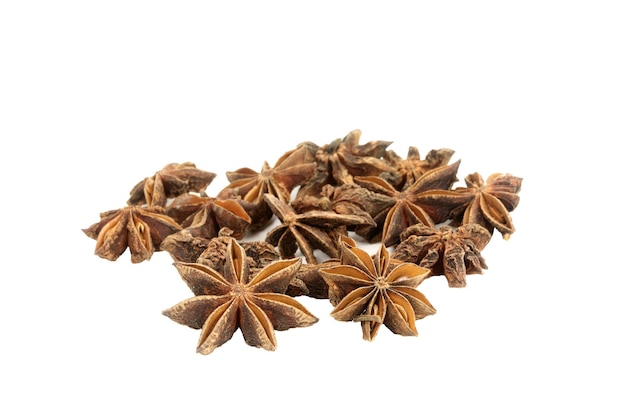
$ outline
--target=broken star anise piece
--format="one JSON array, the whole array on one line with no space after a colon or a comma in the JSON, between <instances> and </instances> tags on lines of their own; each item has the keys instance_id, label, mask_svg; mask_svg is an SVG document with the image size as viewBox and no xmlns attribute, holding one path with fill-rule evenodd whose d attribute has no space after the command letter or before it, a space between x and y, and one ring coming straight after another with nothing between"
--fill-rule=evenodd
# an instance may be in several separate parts
<instances>
[{"instance_id":1,"label":"broken star anise piece","mask_svg":"<svg viewBox=\"0 0 626 417\"><path fill-rule=\"evenodd\" d=\"M130 205L138 205L147 204L148 207L156 206L161 207L165 207L167 203L167 199L189 192L203 192L217 175L215 173L204 171L196 168L195 164L190 162L180 163L171 163L165 166L151 177L146 178L135 185L130 193L130 197L127 203Z\"/></svg>"},{"instance_id":2,"label":"broken star anise piece","mask_svg":"<svg viewBox=\"0 0 626 417\"><path fill-rule=\"evenodd\" d=\"M181 226L168 216L164 214L160 207L144 208L137 206L128 206L123 208L102 213L100 221L83 230L86 235L96 240L95 254L103 258L113 261L117 260L128 248L131 254L131 263L137 263L150 259L154 252L158 251L163 240L168 236L181 230Z\"/></svg>"},{"instance_id":3,"label":"broken star anise piece","mask_svg":"<svg viewBox=\"0 0 626 417\"><path fill-rule=\"evenodd\" d=\"M292 328L309 326L319 321L307 309L293 298L285 294L288 285L297 272L301 264L301 258L276 261L268 265L255 275L251 275L245 251L235 240L231 239L227 247L225 265L222 273L203 265L195 263L175 263L176 268L195 296L183 301L168 309L164 310L163 314L178 323L197 329L202 329L196 351L201 354L209 354L231 339L236 330L240 329L247 344L269 350L275 350L277 345L275 332Z\"/></svg>"},{"instance_id":4,"label":"broken star anise piece","mask_svg":"<svg viewBox=\"0 0 626 417\"><path fill-rule=\"evenodd\" d=\"M477 224L468 224L455 228L444 225L437 229L418 224L407 229L402 235L402 240L396 247L392 255L393 259L405 262L411 262L431 270L431 276L445 275L448 282L449 287L466 287L466 274L481 274L483 269L488 269L481 252L490 241L491 235L485 228Z\"/></svg>"},{"instance_id":5,"label":"broken star anise piece","mask_svg":"<svg viewBox=\"0 0 626 417\"><path fill-rule=\"evenodd\" d=\"M359 225L372 224L370 219L356 215L346 214L339 214L331 211L313 210L302 213L298 213L288 204L269 194L264 194L267 202L274 213L281 223L266 234L266 241L277 247L280 255L283 259L294 257L298 247L309 263L319 263L314 253L317 248L331 258L339 256L339 235L334 233L343 226L350 227Z\"/></svg>"},{"instance_id":6,"label":"broken star anise piece","mask_svg":"<svg viewBox=\"0 0 626 417\"><path fill-rule=\"evenodd\" d=\"M415 321L435 313L435 309L421 292L415 289L428 275L429 270L412 263L402 263L390 268L391 262L389 254L385 246L381 245L377 253L372 257L368 253L344 240L339 265L323 268L319 271L329 286L329 300L336 303L331 315L336 319L342 321L356 321L361 322L363 339L370 341L374 339L382 323L394 333L406 336L418 336Z\"/></svg>"}]
</instances>

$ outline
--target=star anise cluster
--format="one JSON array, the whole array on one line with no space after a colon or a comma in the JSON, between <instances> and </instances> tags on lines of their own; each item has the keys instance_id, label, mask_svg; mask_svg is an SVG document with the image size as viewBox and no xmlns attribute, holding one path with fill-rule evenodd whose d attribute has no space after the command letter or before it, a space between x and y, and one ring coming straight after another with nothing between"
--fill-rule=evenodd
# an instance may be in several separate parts
<instances>
[{"instance_id":1,"label":"star anise cluster","mask_svg":"<svg viewBox=\"0 0 626 417\"><path fill-rule=\"evenodd\" d=\"M373 340L381 325L400 335L417 335L415 321L435 313L435 309L416 288L426 278L444 275L450 287L465 287L467 274L480 274L488 267L481 253L497 230L506 241L515 231L510 214L518 205L522 179L509 174L491 174L484 179L478 172L465 176L465 186L457 186L460 160L453 160L454 151L447 148L430 150L422 160L417 147L410 146L404 158L390 148L392 142L379 140L361 143L361 130L351 130L347 135L323 145L305 141L285 152L272 166L265 160L258 169L239 167L225 173L228 185L210 195L206 190L217 175L190 162L168 164L132 187L126 206L101 213L100 220L82 231L96 242L95 255L115 262L128 248L133 263L149 260L155 252L167 252L194 296L164 311L172 320L202 330L197 352L208 354L228 340L238 328L248 344L270 350L277 348L274 331L311 325L318 320L294 299L299 296L329 300L334 309L330 315L339 320L360 322L365 340ZM379 250L370 256L356 242L378 245ZM265 240L250 239L260 231L266 231Z\"/></svg>"}]
</instances>

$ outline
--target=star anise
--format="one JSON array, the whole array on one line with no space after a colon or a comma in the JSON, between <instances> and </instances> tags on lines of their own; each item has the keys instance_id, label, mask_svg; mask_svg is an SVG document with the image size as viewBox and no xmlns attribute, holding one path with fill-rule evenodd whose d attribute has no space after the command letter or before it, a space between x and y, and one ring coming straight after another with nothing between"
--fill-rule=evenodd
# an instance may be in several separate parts
<instances>
[{"instance_id":1,"label":"star anise","mask_svg":"<svg viewBox=\"0 0 626 417\"><path fill-rule=\"evenodd\" d=\"M465 177L466 187L458 187L441 199L441 205L456 206L451 215L456 224L466 224L475 223L485 227L491 234L496 228L506 241L515 230L510 214L517 206L520 200L518 193L521 189L522 179L513 175L496 173L489 176L485 182L480 174L474 173Z\"/></svg>"},{"instance_id":2,"label":"star anise","mask_svg":"<svg viewBox=\"0 0 626 417\"><path fill-rule=\"evenodd\" d=\"M149 207L155 206L162 207L166 206L168 198L172 198L185 193L192 192L203 192L217 175L213 173L201 170L196 168L195 164L190 162L180 163L171 163L165 166L151 177L146 178L135 185L130 193L130 197L128 201L128 205L140 205L145 204Z\"/></svg>"},{"instance_id":3,"label":"star anise","mask_svg":"<svg viewBox=\"0 0 626 417\"><path fill-rule=\"evenodd\" d=\"M355 215L345 214L338 214L331 211L313 210L302 213L298 213L288 204L269 194L265 194L266 201L276 216L282 223L269 231L266 237L266 241L277 247L281 258L293 258L298 247L309 263L319 263L314 253L317 248L331 258L339 256L338 237L334 231L343 226L353 226L371 224L370 219Z\"/></svg>"},{"instance_id":4,"label":"star anise","mask_svg":"<svg viewBox=\"0 0 626 417\"><path fill-rule=\"evenodd\" d=\"M218 236L210 239L205 250L193 261L210 267L218 272L222 272L228 256L228 245L233 238L232 230L223 227L219 232ZM246 259L250 270L253 275L272 262L281 259L274 246L264 241L237 241L242 246L246 254Z\"/></svg>"},{"instance_id":5,"label":"star anise","mask_svg":"<svg viewBox=\"0 0 626 417\"><path fill-rule=\"evenodd\" d=\"M233 237L240 239L245 235L247 228L251 222L251 218L241 205L240 200L232 199L223 199L197 195L193 194L183 194L173 199L166 209L167 214L178 221L182 227L191 233L194 237L201 237L209 239L217 236L220 229L224 227L228 228L232 231Z\"/></svg>"},{"instance_id":6,"label":"star anise","mask_svg":"<svg viewBox=\"0 0 626 417\"><path fill-rule=\"evenodd\" d=\"M376 211L370 206L377 203L376 194L356 184L346 184L335 186L328 184L321 189L320 195L316 196L305 195L296 197L290 204L298 213L315 210L330 211L340 214L346 214L355 215L369 219L371 224L373 224L369 211Z\"/></svg>"},{"instance_id":7,"label":"star anise","mask_svg":"<svg viewBox=\"0 0 626 417\"><path fill-rule=\"evenodd\" d=\"M392 150L387 150L384 155L384 159L396 170L398 175L395 175L390 178L385 172L382 177L394 185L397 189L401 190L409 187L428 171L448 164L455 150L444 148L429 151L425 159L421 159L418 147L410 146L408 152L406 159L400 157Z\"/></svg>"},{"instance_id":8,"label":"star anise","mask_svg":"<svg viewBox=\"0 0 626 417\"><path fill-rule=\"evenodd\" d=\"M407 189L400 191L387 181L379 177L355 177L355 181L360 185L382 196L387 196L388 203L379 213L370 213L376 222L376 227L361 227L356 229L357 234L366 238L371 242L380 241L386 246L390 247L400 242L400 233L409 226L419 223L434 227L435 222L427 211L423 208L419 202L420 195L429 191L435 197L442 191L448 191L456 179L456 174L460 164L460 160L452 164L433 169L423 175Z\"/></svg>"},{"instance_id":9,"label":"star anise","mask_svg":"<svg viewBox=\"0 0 626 417\"><path fill-rule=\"evenodd\" d=\"M402 240L396 247L392 255L393 259L405 262L411 262L431 270L430 276L446 275L449 287L466 287L466 274L481 274L483 269L488 269L485 261L480 252L484 249L490 240L491 234L483 227L477 224L468 224L455 228L443 225L436 229L421 224L417 224L407 229L401 236Z\"/></svg>"},{"instance_id":10,"label":"star anise","mask_svg":"<svg viewBox=\"0 0 626 417\"><path fill-rule=\"evenodd\" d=\"M269 350L275 350L277 345L275 332L292 328L309 326L319 321L305 307L291 297L284 294L291 280L297 272L301 263L301 258L277 261L268 265L255 275L251 275L245 250L232 238L227 248L227 255L223 273L218 272L211 268L197 263L175 263L176 268L195 296L183 301L168 309L164 310L163 314L178 323L197 329L202 329L196 352L207 355L231 339L236 330L240 329L247 344Z\"/></svg>"},{"instance_id":11,"label":"star anise","mask_svg":"<svg viewBox=\"0 0 626 417\"><path fill-rule=\"evenodd\" d=\"M187 262L195 262L198 258L206 249L209 245L210 239L195 236L189 231L184 229L166 237L162 242L160 246L160 249L169 253L172 258L176 261Z\"/></svg>"},{"instance_id":12,"label":"star anise","mask_svg":"<svg viewBox=\"0 0 626 417\"><path fill-rule=\"evenodd\" d=\"M158 251L163 240L168 236L181 230L181 226L168 216L163 213L163 209L159 207L145 208L137 206L128 206L123 208L102 213L100 221L83 230L86 235L96 240L95 254L103 258L113 261L117 260L128 248L131 254L131 263L137 263L150 259L154 252Z\"/></svg>"},{"instance_id":13,"label":"star anise","mask_svg":"<svg viewBox=\"0 0 626 417\"><path fill-rule=\"evenodd\" d=\"M370 341L374 339L382 323L395 334L417 336L415 321L435 313L435 309L421 292L415 289L428 275L429 270L411 263L403 263L390 268L391 262L388 250L383 244L373 257L363 250L342 240L341 264L321 269L320 273L329 286L329 299L334 306L331 316L340 321L356 321L361 322L363 339Z\"/></svg>"},{"instance_id":14,"label":"star anise","mask_svg":"<svg viewBox=\"0 0 626 417\"><path fill-rule=\"evenodd\" d=\"M287 203L290 201L293 189L308 180L315 173L317 165L310 154L304 147L300 147L283 154L272 168L267 162L264 162L260 173L249 168L242 168L235 171L230 171L225 174L231 183L218 193L218 197L226 198L239 197L244 201L244 205L251 217L251 231L259 230L264 227L272 217L272 213L262 195L268 193Z\"/></svg>"},{"instance_id":15,"label":"star anise","mask_svg":"<svg viewBox=\"0 0 626 417\"><path fill-rule=\"evenodd\" d=\"M392 142L384 141L371 141L360 146L361 131L357 129L350 132L342 139L337 139L327 145L319 146L311 142L305 142L299 145L313 155L317 164L317 174L298 190L298 195L318 195L323 186L327 184L335 185L352 184L354 176L377 176L384 172L388 175L393 175L394 171L393 167L382 158L386 149Z\"/></svg>"}]
</instances>

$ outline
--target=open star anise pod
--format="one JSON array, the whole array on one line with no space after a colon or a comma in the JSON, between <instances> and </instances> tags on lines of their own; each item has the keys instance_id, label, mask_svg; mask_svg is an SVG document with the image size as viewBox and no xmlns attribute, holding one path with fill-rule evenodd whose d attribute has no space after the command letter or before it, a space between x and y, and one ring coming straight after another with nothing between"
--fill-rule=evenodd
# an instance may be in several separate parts
<instances>
[{"instance_id":1,"label":"open star anise pod","mask_svg":"<svg viewBox=\"0 0 626 417\"><path fill-rule=\"evenodd\" d=\"M410 146L408 152L406 159L399 156L392 150L387 150L384 155L384 159L397 171L397 174L390 176L384 173L380 176L394 185L397 189L401 190L409 187L428 171L448 164L455 151L446 148L430 150L425 159L421 159L418 147Z\"/></svg>"},{"instance_id":2,"label":"open star anise pod","mask_svg":"<svg viewBox=\"0 0 626 417\"><path fill-rule=\"evenodd\" d=\"M299 213L315 210L330 211L340 214L347 214L359 216L367 219L372 226L374 222L369 213L377 211L372 206L379 202L376 194L356 184L346 184L335 186L328 184L321 189L320 195L316 196L308 195L298 196L289 204ZM353 226L348 229L353 229Z\"/></svg>"},{"instance_id":3,"label":"open star anise pod","mask_svg":"<svg viewBox=\"0 0 626 417\"><path fill-rule=\"evenodd\" d=\"M272 216L271 210L262 196L268 193L287 203L291 200L291 191L312 177L316 170L317 165L314 161L313 157L304 147L300 147L283 154L272 168L266 161L262 166L261 173L248 168L241 168L235 171L230 171L225 174L231 183L218 193L218 197L227 198L240 197L243 201L243 206L248 212L252 220L250 231L257 231L266 226Z\"/></svg>"},{"instance_id":4,"label":"open star anise pod","mask_svg":"<svg viewBox=\"0 0 626 417\"><path fill-rule=\"evenodd\" d=\"M355 177L356 183L382 196L386 196L389 202L380 212L371 214L377 225L373 227L369 226L357 228L356 233L371 242L380 241L386 246L390 247L400 242L400 235L403 230L412 225L419 223L434 227L435 222L427 211L421 206L419 198L421 194L429 192L435 200L438 194L449 190L452 185L456 180L456 174L460 164L460 160L452 164L433 169L423 175L407 189L400 191L387 181L379 177Z\"/></svg>"},{"instance_id":5,"label":"open star anise pod","mask_svg":"<svg viewBox=\"0 0 626 417\"><path fill-rule=\"evenodd\" d=\"M163 213L163 209L159 207L148 208L136 206L128 206L123 208L102 213L100 221L83 230L86 235L96 240L95 254L103 258L113 261L117 260L128 248L131 254L131 263L137 263L150 259L154 252L158 251L163 240L168 236L181 230L181 226L168 216Z\"/></svg>"},{"instance_id":6,"label":"open star anise pod","mask_svg":"<svg viewBox=\"0 0 626 417\"><path fill-rule=\"evenodd\" d=\"M421 224L417 224L407 229L401 236L402 240L396 247L392 255L393 259L405 262L411 262L431 270L430 276L446 275L449 287L466 287L466 274L481 274L483 269L488 269L481 252L490 241L491 235L485 228L477 224L468 224L455 228L444 225L437 229Z\"/></svg>"},{"instance_id":7,"label":"open star anise pod","mask_svg":"<svg viewBox=\"0 0 626 417\"><path fill-rule=\"evenodd\" d=\"M299 145L313 155L317 164L317 174L298 190L298 196L309 195L318 195L324 185L329 184L333 185L352 184L354 176L375 176L384 173L391 176L395 172L393 167L382 158L386 149L392 142L384 141L373 141L360 145L361 130L355 129L347 134L344 138L335 140L327 145L319 146L311 142L305 142Z\"/></svg>"},{"instance_id":8,"label":"open star anise pod","mask_svg":"<svg viewBox=\"0 0 626 417\"><path fill-rule=\"evenodd\" d=\"M298 213L288 204L269 194L264 195L273 212L281 223L268 232L266 241L277 247L281 258L293 258L298 248L305 257L308 263L319 263L314 253L317 248L330 257L339 257L338 240L340 236L335 233L343 227L371 224L371 219L349 214L339 214L331 211L313 210L302 213Z\"/></svg>"},{"instance_id":9,"label":"open star anise pod","mask_svg":"<svg viewBox=\"0 0 626 417\"><path fill-rule=\"evenodd\" d=\"M491 174L485 182L479 173L474 173L465 177L466 187L457 187L450 192L438 196L436 202L442 207L452 207L450 216L454 225L475 223L485 227L491 234L496 228L506 241L515 230L510 214L517 206L520 200L519 193L521 189L522 178L507 174ZM433 206L433 202L419 201L424 206Z\"/></svg>"},{"instance_id":10,"label":"open star anise pod","mask_svg":"<svg viewBox=\"0 0 626 417\"><path fill-rule=\"evenodd\" d=\"M186 193L173 199L166 209L166 213L171 217L177 220L185 230L189 231L194 237L201 237L209 239L217 236L220 229L226 227L232 231L233 237L240 239L245 235L247 228L251 222L251 218L241 205L240 200L215 198Z\"/></svg>"},{"instance_id":11,"label":"open star anise pod","mask_svg":"<svg viewBox=\"0 0 626 417\"><path fill-rule=\"evenodd\" d=\"M136 184L130 192L129 205L140 205L145 204L149 207L155 206L162 207L166 206L168 198L172 198L185 193L192 192L203 192L217 175L213 173L201 170L196 168L195 164L190 162L180 163L171 163L167 165L150 177L148 177Z\"/></svg>"},{"instance_id":12,"label":"open star anise pod","mask_svg":"<svg viewBox=\"0 0 626 417\"><path fill-rule=\"evenodd\" d=\"M222 273L201 264L193 263L174 263L182 278L193 292L194 296L163 311L164 315L176 322L201 331L196 352L207 355L231 339L236 330L240 329L247 344L269 350L275 350L277 345L275 332L292 328L309 326L319 321L307 309L293 298L285 294L288 285L299 269L301 262L300 258L276 261L268 265L255 275L251 274L245 250L232 238L226 249L227 257Z\"/></svg>"},{"instance_id":13,"label":"open star anise pod","mask_svg":"<svg viewBox=\"0 0 626 417\"><path fill-rule=\"evenodd\" d=\"M373 341L381 325L384 325L394 333L406 336L418 336L415 321L435 313L435 309L421 292L415 289L428 275L429 271L413 263L402 263L390 268L391 263L388 251L383 244L373 257L363 250L342 240L342 251L339 265L322 268L320 272L329 285L329 300L336 303L331 314L336 320L361 322L363 339Z\"/></svg>"}]
</instances>

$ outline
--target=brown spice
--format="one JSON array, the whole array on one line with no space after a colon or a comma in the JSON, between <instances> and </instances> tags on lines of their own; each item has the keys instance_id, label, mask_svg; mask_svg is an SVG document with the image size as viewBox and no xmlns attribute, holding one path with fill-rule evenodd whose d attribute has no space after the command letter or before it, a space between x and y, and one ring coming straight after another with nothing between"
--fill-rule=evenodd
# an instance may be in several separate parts
<instances>
[{"instance_id":1,"label":"brown spice","mask_svg":"<svg viewBox=\"0 0 626 417\"><path fill-rule=\"evenodd\" d=\"M298 213L288 204L281 201L270 194L266 194L265 197L271 209L282 223L268 232L266 241L278 247L281 258L285 259L294 257L299 248L308 263L317 263L318 259L313 252L318 249L332 258L339 256L338 241L339 236L334 233L337 227L344 226L354 226L368 224L369 220L360 216L347 214L339 214L329 211L313 210L302 213Z\"/></svg>"},{"instance_id":2,"label":"brown spice","mask_svg":"<svg viewBox=\"0 0 626 417\"><path fill-rule=\"evenodd\" d=\"M445 148L431 150L422 161L417 147L410 147L404 159L388 148L392 142L374 141L359 145L361 131L357 129L323 147L306 141L281 156L273 167L264 161L260 173L246 167L225 173L230 183L214 199L205 193L216 174L198 169L192 162L170 164L136 184L130 194L127 207L102 213L99 221L82 231L96 241L96 255L115 262L128 247L133 263L149 260L155 251L169 251L180 274L195 295L163 312L174 321L202 330L197 351L206 355L230 339L238 327L248 344L272 350L276 347L274 331L311 325L318 320L292 297L303 296L328 300L334 308L331 315L339 320L361 322L364 340L373 340L382 324L398 335L417 335L415 321L436 311L416 287L427 277L444 274L450 287L465 287L467 274L481 274L487 267L481 253L497 229L506 240L515 230L509 213L518 206L522 179L508 174L492 174L485 182L478 172L465 177L466 187L453 188L460 163L448 164L455 151ZM280 224L268 231L265 241L243 241L247 234L266 228L274 216ZM378 252L371 256L358 247L352 235L380 245ZM314 254L319 250L329 258L321 261Z\"/></svg>"},{"instance_id":3,"label":"brown spice","mask_svg":"<svg viewBox=\"0 0 626 417\"><path fill-rule=\"evenodd\" d=\"M203 192L216 176L214 173L201 170L196 168L195 164L190 162L186 162L181 164L175 163L171 163L167 165L150 177L146 178L135 185L130 193L130 197L128 201L128 205L138 205L147 204L149 207L154 206L165 207L168 199L189 192Z\"/></svg>"},{"instance_id":4,"label":"brown spice","mask_svg":"<svg viewBox=\"0 0 626 417\"><path fill-rule=\"evenodd\" d=\"M420 223L433 227L435 223L428 213L419 203L418 196L425 192L431 192L434 199L440 192L449 190L452 185L456 180L456 174L460 164L460 160L452 164L433 169L423 175L409 187L403 191L399 191L390 183L379 177L356 177L355 181L360 185L374 192L388 197L389 201L387 207L377 213L370 213L376 222L376 226L372 227L368 226L357 228L356 233L372 242L381 241L386 246L390 247L396 245L400 240L400 233L409 226Z\"/></svg>"},{"instance_id":5,"label":"brown spice","mask_svg":"<svg viewBox=\"0 0 626 417\"><path fill-rule=\"evenodd\" d=\"M418 336L415 321L435 313L435 309L420 291L414 289L428 276L429 271L412 263L402 263L390 269L390 256L385 246L381 245L377 253L372 257L364 251L346 241L342 241L341 264L321 269L320 273L329 285L329 297L335 306L331 314L335 319L342 321L356 321L361 323L363 339L372 341L383 324L394 333L406 336Z\"/></svg>"},{"instance_id":6,"label":"brown spice","mask_svg":"<svg viewBox=\"0 0 626 417\"><path fill-rule=\"evenodd\" d=\"M251 276L245 250L232 238L227 247L227 254L223 274L198 263L174 263L182 278L195 295L163 311L164 315L176 322L202 331L197 346L197 353L209 354L232 338L236 330L240 329L247 344L269 350L275 350L277 345L275 331L286 330L290 328L310 326L318 321L307 309L290 296L285 295L288 284L295 275L301 263L301 259L279 260L268 265L255 275Z\"/></svg>"},{"instance_id":7,"label":"brown spice","mask_svg":"<svg viewBox=\"0 0 626 417\"><path fill-rule=\"evenodd\" d=\"M95 254L110 261L115 261L128 249L130 250L132 263L137 263L150 259L154 252L159 250L162 241L168 236L181 230L181 226L168 216L163 213L163 209L158 207L146 208L135 206L128 206L123 208L102 213L100 221L83 230L86 235L96 240Z\"/></svg>"},{"instance_id":8,"label":"brown spice","mask_svg":"<svg viewBox=\"0 0 626 417\"><path fill-rule=\"evenodd\" d=\"M412 262L430 270L430 276L445 275L450 287L466 287L466 274L481 274L483 269L488 269L485 261L480 252L485 248L491 237L490 233L483 227L477 224L468 224L455 228L444 225L437 229L425 225L417 224L406 229L401 236L402 241L396 247L392 255L393 259L405 262Z\"/></svg>"}]
</instances>

